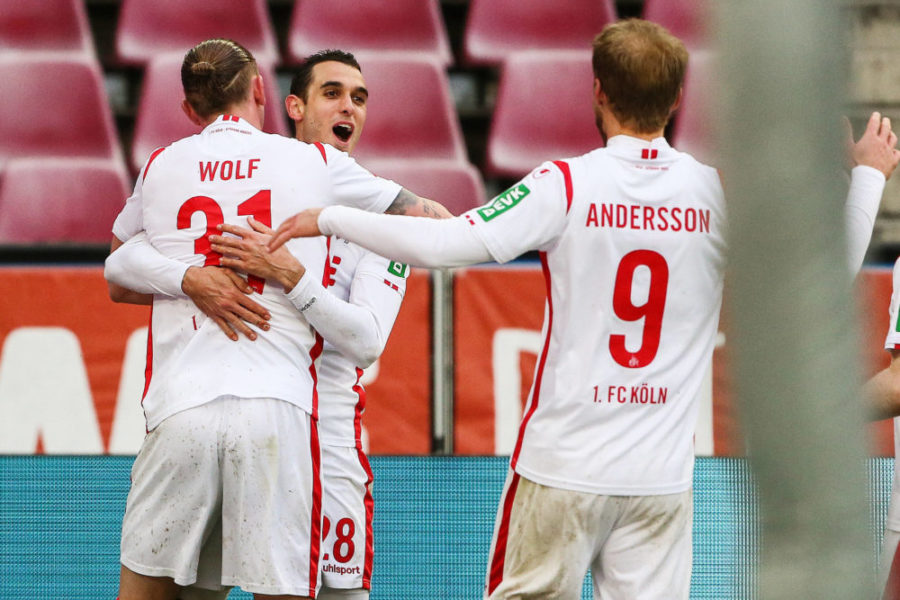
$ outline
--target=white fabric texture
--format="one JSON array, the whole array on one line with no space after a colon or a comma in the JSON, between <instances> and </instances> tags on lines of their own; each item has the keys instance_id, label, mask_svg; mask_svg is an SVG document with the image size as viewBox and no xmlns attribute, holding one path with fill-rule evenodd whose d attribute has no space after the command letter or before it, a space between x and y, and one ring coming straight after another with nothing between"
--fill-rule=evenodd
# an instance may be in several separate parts
<instances>
[{"instance_id":1,"label":"white fabric texture","mask_svg":"<svg viewBox=\"0 0 900 600\"><path fill-rule=\"evenodd\" d=\"M105 261L104 275L105 279L133 291L148 294L155 294L173 297L183 296L182 282L189 265L179 261L168 258L155 249L150 243L145 233L141 231L115 250Z\"/></svg>"},{"instance_id":2,"label":"white fabric texture","mask_svg":"<svg viewBox=\"0 0 900 600\"><path fill-rule=\"evenodd\" d=\"M845 214L848 244L848 263L851 273L855 275L862 266L865 255L870 242L875 221L886 182L884 174L875 168L860 165L852 169L850 185L845 207Z\"/></svg>"}]
</instances>

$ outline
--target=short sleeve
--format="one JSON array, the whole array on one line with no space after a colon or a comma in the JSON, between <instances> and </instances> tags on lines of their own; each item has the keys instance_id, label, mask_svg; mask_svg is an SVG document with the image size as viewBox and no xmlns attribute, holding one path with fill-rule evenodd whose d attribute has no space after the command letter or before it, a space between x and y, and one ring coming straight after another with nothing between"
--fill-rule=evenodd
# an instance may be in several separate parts
<instances>
[{"instance_id":1,"label":"short sleeve","mask_svg":"<svg viewBox=\"0 0 900 600\"><path fill-rule=\"evenodd\" d=\"M126 241L135 236L144 229L143 222L142 177L138 177L131 196L126 200L125 205L117 217L113 225L112 230L113 235L121 241Z\"/></svg>"},{"instance_id":2,"label":"short sleeve","mask_svg":"<svg viewBox=\"0 0 900 600\"><path fill-rule=\"evenodd\" d=\"M334 204L348 206L372 212L383 213L394 201L402 188L399 184L376 176L358 164L355 160L345 153L323 143L320 147L324 149L323 156L326 162L334 193Z\"/></svg>"},{"instance_id":3,"label":"short sleeve","mask_svg":"<svg viewBox=\"0 0 900 600\"><path fill-rule=\"evenodd\" d=\"M468 211L463 215L496 261L502 263L510 261L530 250L547 250L557 241L565 226L571 188L571 179L568 172L555 163L546 162L520 181L482 206Z\"/></svg>"}]
</instances>

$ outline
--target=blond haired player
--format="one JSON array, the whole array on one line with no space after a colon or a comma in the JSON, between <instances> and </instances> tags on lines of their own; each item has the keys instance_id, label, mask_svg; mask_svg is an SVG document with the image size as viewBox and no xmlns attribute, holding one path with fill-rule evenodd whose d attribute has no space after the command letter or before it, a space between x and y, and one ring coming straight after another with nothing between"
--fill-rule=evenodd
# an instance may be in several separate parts
<instances>
[{"instance_id":1,"label":"blond haired player","mask_svg":"<svg viewBox=\"0 0 900 600\"><path fill-rule=\"evenodd\" d=\"M296 285L305 268L287 252L272 257L259 252L266 237L243 228L228 228L245 239L210 237L211 241L231 244L227 248L213 243L213 249L229 256L222 263L293 289L290 295L296 306L309 306L303 313L307 320L325 339L321 357L317 362L318 426L322 452L323 516L322 587L317 598L366 599L369 594L373 561L371 473L361 440L361 418L365 405L365 391L359 382L361 370L375 361L385 346L403 297L408 268L338 238L328 240L327 287L307 278ZM294 76L286 105L300 141L328 143L341 151L352 152L365 124L368 93L357 60L349 53L330 49L308 57ZM216 528L210 536L201 555L197 583L179 593L182 600L225 598L229 590L220 585L221 528ZM109 260L131 264L114 266L115 270L129 269L118 277L120 283L138 288L146 284L147 274L159 271L140 259L149 251L128 244ZM153 263L178 270L178 264L165 266L166 258L158 254ZM264 234L267 229L254 221L253 227ZM177 295L180 290L169 290L169 295ZM128 256L137 250L139 257Z\"/></svg>"},{"instance_id":2,"label":"blond haired player","mask_svg":"<svg viewBox=\"0 0 900 600\"><path fill-rule=\"evenodd\" d=\"M506 262L529 250L540 250L547 291L543 344L497 516L485 589L485 598L578 598L585 572L592 568L595 598L688 598L691 564L693 430L702 375L710 361L717 330L725 262L725 205L717 171L668 146L662 132L679 99L688 55L682 43L656 24L629 19L609 26L594 41L593 102L598 126L608 145L585 155L546 163L485 206L444 222L376 216L346 209L308 211L284 222L271 247L295 235L342 235L375 251L424 267L455 266L491 260Z\"/></svg>"},{"instance_id":3,"label":"blond haired player","mask_svg":"<svg viewBox=\"0 0 900 600\"><path fill-rule=\"evenodd\" d=\"M229 342L190 300L154 296L147 386L143 404L149 432L133 468L133 482L123 523L120 598L175 598L180 586L194 583L201 545L218 518L223 524L222 583L252 591L257 598L315 597L318 584L320 489L317 476L318 444L315 422L314 360L322 345L288 297L271 282L250 278L258 302L270 316L267 331L253 331L257 340ZM119 240L144 230L149 241L166 256L190 264L215 264L220 258L208 245L216 224L240 221L250 215L264 223L276 224L299 207L340 201L378 211L401 203L427 214L431 205L388 181L373 177L345 155L323 145L309 145L260 132L265 99L254 59L242 46L226 40L208 40L187 53L182 69L186 112L204 131L155 152L143 169L135 190L113 230ZM303 277L321 278L325 258L321 243L295 245L291 250L307 267Z\"/></svg>"}]
</instances>

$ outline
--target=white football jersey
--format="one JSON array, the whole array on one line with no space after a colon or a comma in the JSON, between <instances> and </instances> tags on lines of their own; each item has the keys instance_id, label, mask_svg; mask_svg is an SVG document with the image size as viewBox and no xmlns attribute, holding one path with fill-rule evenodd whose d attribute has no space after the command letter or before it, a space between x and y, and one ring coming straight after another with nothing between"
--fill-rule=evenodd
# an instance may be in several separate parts
<instances>
[{"instance_id":1,"label":"white football jersey","mask_svg":"<svg viewBox=\"0 0 900 600\"><path fill-rule=\"evenodd\" d=\"M382 257L346 240L333 236L328 238L328 260L323 285L340 300L364 307L372 312L384 339L388 338L400 308L405 290L409 267ZM326 339L318 365L318 428L321 444L337 446L356 446L361 440L361 417L365 407L366 393L359 381L363 371Z\"/></svg>"},{"instance_id":2,"label":"white football jersey","mask_svg":"<svg viewBox=\"0 0 900 600\"><path fill-rule=\"evenodd\" d=\"M401 187L372 175L344 153L320 144L308 145L289 138L264 133L235 116L224 115L198 133L155 152L142 171L140 180L113 231L122 240L144 228L150 241L164 256L196 266L217 264L219 256L211 250L207 236L218 233L216 226L222 222L245 226L248 215L274 228L287 218L307 208L339 203L382 213L393 201ZM155 297L152 311L147 378L143 403L149 431L170 414L225 396L278 398L314 413L314 360L321 349L310 327L280 289L253 277L249 280L259 294L253 297L272 314L270 331L257 330L259 339L231 341L187 298ZM324 245L317 239L291 240L287 246L311 272L321 276L325 260Z\"/></svg>"},{"instance_id":3,"label":"white football jersey","mask_svg":"<svg viewBox=\"0 0 900 600\"><path fill-rule=\"evenodd\" d=\"M893 418L895 455L894 472L892 487L892 493L887 518L887 527L896 531L900 531L900 417ZM890 321L888 332L885 341L885 349L890 350L900 349L900 258L894 263L892 278L892 294L889 313Z\"/></svg>"},{"instance_id":4,"label":"white football jersey","mask_svg":"<svg viewBox=\"0 0 900 600\"><path fill-rule=\"evenodd\" d=\"M670 494L690 488L693 471L693 437L702 377L709 367L717 333L725 265L725 202L717 171L670 147L662 137L651 142L617 135L603 148L576 158L545 163L491 202L464 215L498 263L512 260L526 250L539 249L547 293L542 346L511 463L512 468L522 476L544 485L598 494L621 495Z\"/></svg>"}]
</instances>

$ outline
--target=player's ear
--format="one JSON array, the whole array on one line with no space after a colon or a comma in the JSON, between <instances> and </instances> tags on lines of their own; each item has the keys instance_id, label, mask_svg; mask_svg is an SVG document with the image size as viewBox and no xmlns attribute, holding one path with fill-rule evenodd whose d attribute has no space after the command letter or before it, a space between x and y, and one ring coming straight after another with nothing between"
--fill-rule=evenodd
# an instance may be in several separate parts
<instances>
[{"instance_id":1,"label":"player's ear","mask_svg":"<svg viewBox=\"0 0 900 600\"><path fill-rule=\"evenodd\" d=\"M186 99L182 99L182 109L185 114L191 122L198 126L203 127L205 124L204 120L202 120L193 108Z\"/></svg>"},{"instance_id":2,"label":"player's ear","mask_svg":"<svg viewBox=\"0 0 900 600\"><path fill-rule=\"evenodd\" d=\"M251 84L254 101L258 106L265 106L266 101L265 96L265 91L263 79L262 75L255 75Z\"/></svg>"},{"instance_id":3,"label":"player's ear","mask_svg":"<svg viewBox=\"0 0 900 600\"><path fill-rule=\"evenodd\" d=\"M597 105L602 104L602 100L605 99L605 94L603 90L599 79L595 77L593 89L594 101Z\"/></svg>"},{"instance_id":4,"label":"player's ear","mask_svg":"<svg viewBox=\"0 0 900 600\"><path fill-rule=\"evenodd\" d=\"M304 114L305 104L301 98L293 94L289 94L285 99L285 107L290 119L296 122L302 121Z\"/></svg>"},{"instance_id":5,"label":"player's ear","mask_svg":"<svg viewBox=\"0 0 900 600\"><path fill-rule=\"evenodd\" d=\"M670 115L674 113L679 107L682 101L683 93L683 87L680 87L676 99L669 112Z\"/></svg>"}]
</instances>

